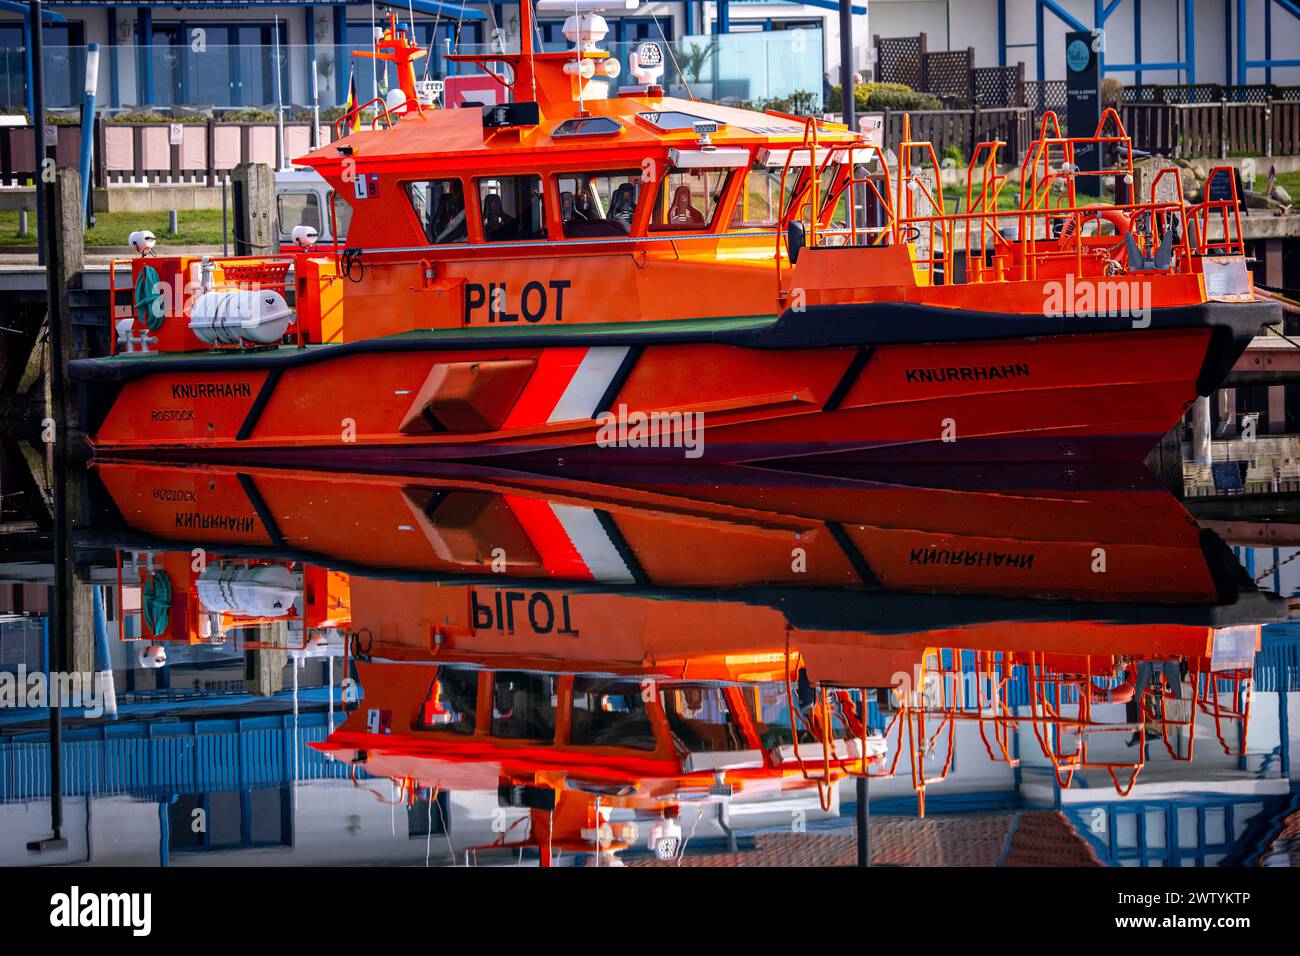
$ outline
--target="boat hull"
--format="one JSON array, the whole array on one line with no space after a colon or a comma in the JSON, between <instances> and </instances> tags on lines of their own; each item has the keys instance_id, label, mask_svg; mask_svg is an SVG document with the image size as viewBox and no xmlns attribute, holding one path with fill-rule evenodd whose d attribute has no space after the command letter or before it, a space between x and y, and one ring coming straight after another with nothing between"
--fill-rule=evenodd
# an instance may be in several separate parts
<instances>
[{"instance_id":1,"label":"boat hull","mask_svg":"<svg viewBox=\"0 0 1300 956\"><path fill-rule=\"evenodd\" d=\"M1275 320L1276 305L1209 303L1154 312L1150 325L1139 330L1103 317L1061 318L998 315L915 306L831 307L767 318L530 330L533 335L420 333L352 343L243 353L119 357L74 362L95 449L106 454L327 465L341 460L409 462L498 457L600 464L611 460L741 462L818 458L841 462L1136 461L1178 421L1193 401L1218 385L1261 325Z\"/></svg>"}]
</instances>

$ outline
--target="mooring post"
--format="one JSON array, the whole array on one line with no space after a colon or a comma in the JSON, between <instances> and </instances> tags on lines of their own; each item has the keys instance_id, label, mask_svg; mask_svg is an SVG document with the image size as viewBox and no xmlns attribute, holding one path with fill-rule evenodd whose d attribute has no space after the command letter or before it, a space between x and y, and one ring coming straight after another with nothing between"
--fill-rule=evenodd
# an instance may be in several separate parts
<instances>
[{"instance_id":1,"label":"mooring post","mask_svg":"<svg viewBox=\"0 0 1300 956\"><path fill-rule=\"evenodd\" d=\"M1211 405L1209 396L1201 396L1196 399L1193 406L1193 423L1192 456L1197 465L1208 466L1212 463Z\"/></svg>"},{"instance_id":2,"label":"mooring post","mask_svg":"<svg viewBox=\"0 0 1300 956\"><path fill-rule=\"evenodd\" d=\"M274 255L278 250L278 238L275 234L275 220L274 209L275 197L273 172L267 164L241 163L234 167L231 182L232 186L233 226L236 255Z\"/></svg>"},{"instance_id":3,"label":"mooring post","mask_svg":"<svg viewBox=\"0 0 1300 956\"><path fill-rule=\"evenodd\" d=\"M841 101L842 121L853 132L858 131L855 113L855 96L852 25L852 0L840 0L839 7L840 52L841 64Z\"/></svg>"},{"instance_id":4,"label":"mooring post","mask_svg":"<svg viewBox=\"0 0 1300 956\"><path fill-rule=\"evenodd\" d=\"M81 177L77 170L60 166L55 172L53 188L49 192L49 211L50 241L47 247L47 256L50 334L50 406L59 403L61 414L56 416L59 429L68 432L69 452L75 456L84 450L84 436L80 430L76 390L66 387L65 375L69 360L90 356L84 334L74 327L71 308L72 293L82 288L85 261Z\"/></svg>"},{"instance_id":5,"label":"mooring post","mask_svg":"<svg viewBox=\"0 0 1300 956\"><path fill-rule=\"evenodd\" d=\"M857 865L861 867L870 867L870 846L869 841L870 809L869 779L865 774L856 778L856 798L855 827L857 851Z\"/></svg>"},{"instance_id":6,"label":"mooring post","mask_svg":"<svg viewBox=\"0 0 1300 956\"><path fill-rule=\"evenodd\" d=\"M1183 478L1183 439L1184 421L1180 420L1159 442L1148 454L1145 463L1148 469L1162 486L1178 498L1183 498L1185 493Z\"/></svg>"}]
</instances>

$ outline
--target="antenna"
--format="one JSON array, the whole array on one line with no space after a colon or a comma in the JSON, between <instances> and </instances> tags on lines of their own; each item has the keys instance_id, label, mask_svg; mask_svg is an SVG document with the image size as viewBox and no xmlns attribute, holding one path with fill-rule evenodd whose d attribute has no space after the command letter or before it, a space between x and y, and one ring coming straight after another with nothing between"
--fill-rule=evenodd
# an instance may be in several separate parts
<instances>
[{"instance_id":1,"label":"antenna","mask_svg":"<svg viewBox=\"0 0 1300 956\"><path fill-rule=\"evenodd\" d=\"M282 90L282 84L283 66L281 62L279 35L279 23L278 12L275 16L274 39L274 50L276 85L277 120L280 163L280 168L285 169L288 165L286 150L284 122L284 108Z\"/></svg>"},{"instance_id":2,"label":"antenna","mask_svg":"<svg viewBox=\"0 0 1300 956\"><path fill-rule=\"evenodd\" d=\"M576 76L578 87L578 115L582 116L586 114L584 101L585 81L582 75L582 42L575 42L574 48ZM581 24L578 0L574 0L574 18L580 29Z\"/></svg>"}]
</instances>

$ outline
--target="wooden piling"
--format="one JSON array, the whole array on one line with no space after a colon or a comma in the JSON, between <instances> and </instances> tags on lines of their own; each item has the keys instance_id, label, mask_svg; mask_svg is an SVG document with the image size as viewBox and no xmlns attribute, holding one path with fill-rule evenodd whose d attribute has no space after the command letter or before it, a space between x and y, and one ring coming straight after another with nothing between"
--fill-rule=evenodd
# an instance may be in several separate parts
<instances>
[{"instance_id":1,"label":"wooden piling","mask_svg":"<svg viewBox=\"0 0 1300 956\"><path fill-rule=\"evenodd\" d=\"M233 199L233 227L236 255L275 255L278 251L278 236L276 230L274 174L267 164L242 163L235 166L231 179Z\"/></svg>"},{"instance_id":2,"label":"wooden piling","mask_svg":"<svg viewBox=\"0 0 1300 956\"><path fill-rule=\"evenodd\" d=\"M54 270L49 311L50 322L59 322L58 356L51 347L48 361L61 363L57 375L52 367L46 379L49 389L47 407L54 417L54 403L59 402L68 445L67 452L73 462L85 457L85 437L80 428L76 388L66 382L65 373L71 359L89 357L85 334L73 326L71 302L72 292L82 288L85 264L84 235L81 200L81 178L77 169L60 166L55 172L55 185L50 220L57 253L46 267ZM62 394L52 394L57 386Z\"/></svg>"}]
</instances>

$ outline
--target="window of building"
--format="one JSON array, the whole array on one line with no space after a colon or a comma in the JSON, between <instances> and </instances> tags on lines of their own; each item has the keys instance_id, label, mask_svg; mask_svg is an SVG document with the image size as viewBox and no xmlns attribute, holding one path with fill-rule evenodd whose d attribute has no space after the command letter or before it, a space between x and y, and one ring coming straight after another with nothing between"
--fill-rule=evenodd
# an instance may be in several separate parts
<instances>
[{"instance_id":1,"label":"window of building","mask_svg":"<svg viewBox=\"0 0 1300 956\"><path fill-rule=\"evenodd\" d=\"M555 177L565 238L589 238L605 236L627 236L630 231L640 193L641 175L639 170L628 171L561 174Z\"/></svg>"},{"instance_id":2,"label":"window of building","mask_svg":"<svg viewBox=\"0 0 1300 956\"><path fill-rule=\"evenodd\" d=\"M157 106L177 104L211 105L220 109L274 102L276 86L274 57L266 55L275 43L276 26L273 22L226 24L211 22L155 22L152 28L152 47L143 47L136 78L147 100ZM287 56L281 64L280 85L289 90L290 72ZM288 44L287 22L279 24L279 43ZM144 70L143 55L149 56L151 70ZM145 89L151 71L153 90Z\"/></svg>"},{"instance_id":3,"label":"window of building","mask_svg":"<svg viewBox=\"0 0 1300 956\"><path fill-rule=\"evenodd\" d=\"M168 849L173 852L198 852L249 847L288 846L291 842L290 812L288 790L282 787L265 787L182 795L167 806L169 820ZM193 825L199 810L206 825L196 833Z\"/></svg>"},{"instance_id":4,"label":"window of building","mask_svg":"<svg viewBox=\"0 0 1300 956\"><path fill-rule=\"evenodd\" d=\"M462 183L458 180L450 180L420 181L406 184L411 203L428 241L433 244L468 242L466 215Z\"/></svg>"},{"instance_id":5,"label":"window of building","mask_svg":"<svg viewBox=\"0 0 1300 956\"><path fill-rule=\"evenodd\" d=\"M690 170L672 169L661 181L650 229L658 231L697 231L709 229L713 222L731 171L724 169L700 169Z\"/></svg>"},{"instance_id":6,"label":"window of building","mask_svg":"<svg viewBox=\"0 0 1300 956\"><path fill-rule=\"evenodd\" d=\"M541 179L536 174L487 178L478 180L481 220L484 239L489 242L545 239L547 235Z\"/></svg>"},{"instance_id":7,"label":"window of building","mask_svg":"<svg viewBox=\"0 0 1300 956\"><path fill-rule=\"evenodd\" d=\"M450 829L451 813L449 791L440 789L431 800L429 790L417 790L416 799L407 806L408 837L413 838L426 838L430 836L442 836L448 833Z\"/></svg>"},{"instance_id":8,"label":"window of building","mask_svg":"<svg viewBox=\"0 0 1300 956\"><path fill-rule=\"evenodd\" d=\"M651 751L656 750L656 742L639 681L615 678L591 677L575 677L573 688L572 717L569 738L571 744L579 746L609 746Z\"/></svg>"}]
</instances>

